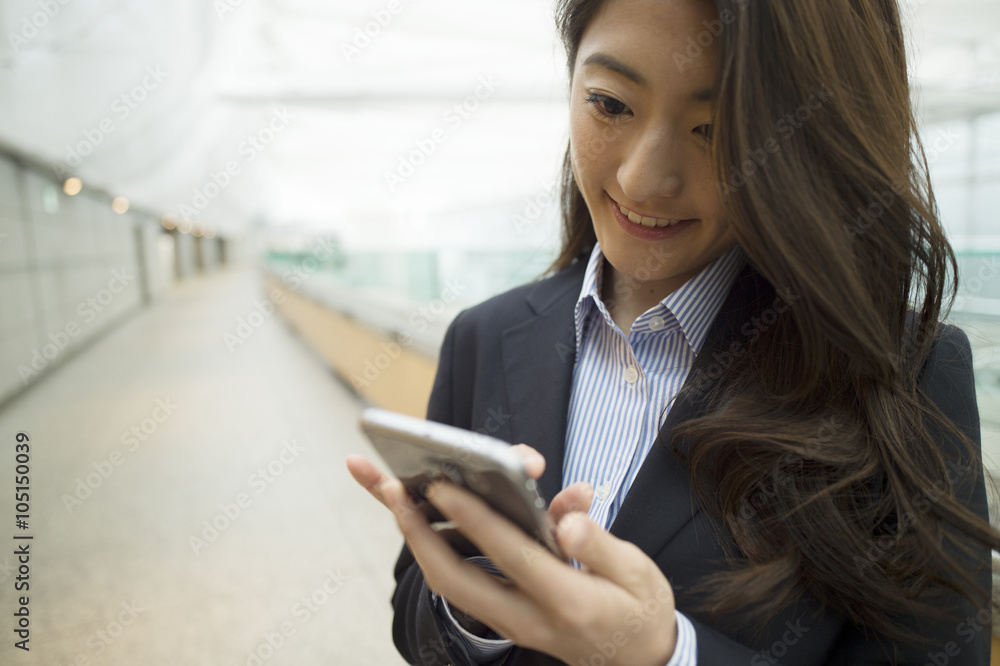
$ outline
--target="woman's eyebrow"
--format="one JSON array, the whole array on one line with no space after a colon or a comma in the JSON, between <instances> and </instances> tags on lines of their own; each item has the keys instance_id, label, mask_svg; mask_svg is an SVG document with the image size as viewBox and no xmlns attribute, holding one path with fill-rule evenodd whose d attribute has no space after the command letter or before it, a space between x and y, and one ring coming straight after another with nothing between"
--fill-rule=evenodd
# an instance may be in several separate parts
<instances>
[{"instance_id":1,"label":"woman's eyebrow","mask_svg":"<svg viewBox=\"0 0 1000 666\"><path fill-rule=\"evenodd\" d=\"M647 82L645 78L633 69L609 55L600 52L596 52L588 57L583 64L585 66L596 64L623 75L637 84L642 86L646 86Z\"/></svg>"},{"instance_id":2,"label":"woman's eyebrow","mask_svg":"<svg viewBox=\"0 0 1000 666\"><path fill-rule=\"evenodd\" d=\"M648 86L646 78L630 67L610 55L600 52L595 52L586 58L582 66L599 65L624 76L640 86ZM717 92L712 88L702 88L692 92L689 97L692 102L709 102L714 101Z\"/></svg>"}]
</instances>

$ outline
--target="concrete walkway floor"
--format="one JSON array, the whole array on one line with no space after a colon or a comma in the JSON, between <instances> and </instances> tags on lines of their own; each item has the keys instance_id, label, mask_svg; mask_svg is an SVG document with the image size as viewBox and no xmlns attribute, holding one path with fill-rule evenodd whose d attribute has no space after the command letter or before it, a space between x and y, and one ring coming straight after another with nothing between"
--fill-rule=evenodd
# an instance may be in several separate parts
<instances>
[{"instance_id":1,"label":"concrete walkway floor","mask_svg":"<svg viewBox=\"0 0 1000 666\"><path fill-rule=\"evenodd\" d=\"M402 541L391 516L352 481L343 462L349 452L374 455L356 426L362 405L276 316L266 320L244 344L230 351L223 336L251 313L261 293L257 274L243 270L194 279L176 288L167 301L135 315L0 411L0 664L130 666L352 665L391 666L404 663L390 641L392 566ZM30 517L27 531L15 528L14 486L15 437L22 430L30 435ZM30 653L15 648L14 618L20 594L29 596ZM16 592L16 547L30 543L30 592ZM35 537L15 542L15 534Z\"/></svg>"}]
</instances>

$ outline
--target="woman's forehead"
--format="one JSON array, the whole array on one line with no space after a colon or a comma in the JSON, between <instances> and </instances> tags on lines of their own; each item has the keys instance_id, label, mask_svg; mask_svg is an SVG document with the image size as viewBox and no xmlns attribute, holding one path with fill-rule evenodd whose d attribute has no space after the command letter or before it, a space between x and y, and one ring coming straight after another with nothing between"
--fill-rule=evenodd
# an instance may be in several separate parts
<instances>
[{"instance_id":1,"label":"woman's forehead","mask_svg":"<svg viewBox=\"0 0 1000 666\"><path fill-rule=\"evenodd\" d=\"M586 69L613 71L639 85L654 88L665 84L675 89L680 82L688 82L693 91L713 85L718 61L719 41L722 25L712 3L707 0L607 0L584 31L576 56L574 72Z\"/></svg>"}]
</instances>

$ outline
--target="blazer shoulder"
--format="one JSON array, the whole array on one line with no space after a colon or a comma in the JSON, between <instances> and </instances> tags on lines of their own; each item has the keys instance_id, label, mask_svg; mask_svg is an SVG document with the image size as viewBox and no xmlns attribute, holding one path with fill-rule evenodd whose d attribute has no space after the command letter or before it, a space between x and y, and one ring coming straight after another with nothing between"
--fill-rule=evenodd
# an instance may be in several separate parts
<instances>
[{"instance_id":1,"label":"blazer shoulder","mask_svg":"<svg viewBox=\"0 0 1000 666\"><path fill-rule=\"evenodd\" d=\"M971 346L969 338L965 331L956 325L942 322L939 327L933 347L931 356L938 360L942 360L952 363L958 363L964 366L967 365L971 368L972 361Z\"/></svg>"},{"instance_id":2,"label":"blazer shoulder","mask_svg":"<svg viewBox=\"0 0 1000 666\"><path fill-rule=\"evenodd\" d=\"M972 352L968 336L962 329L954 325L942 323L938 327L931 349L923 366L919 380L919 387L925 399L934 404L945 418L953 424L971 442L974 458L981 456L981 425L976 392ZM932 419L927 425L933 435L940 443L941 452L950 468L950 474L971 464L966 446L944 427ZM974 490L967 488L959 493L964 495ZM974 480L975 474L970 480L962 476L965 481Z\"/></svg>"},{"instance_id":3,"label":"blazer shoulder","mask_svg":"<svg viewBox=\"0 0 1000 666\"><path fill-rule=\"evenodd\" d=\"M926 391L942 392L949 391L975 399L973 359L970 341L965 331L955 325L942 322L938 327L928 355L923 364L920 375L920 386Z\"/></svg>"}]
</instances>

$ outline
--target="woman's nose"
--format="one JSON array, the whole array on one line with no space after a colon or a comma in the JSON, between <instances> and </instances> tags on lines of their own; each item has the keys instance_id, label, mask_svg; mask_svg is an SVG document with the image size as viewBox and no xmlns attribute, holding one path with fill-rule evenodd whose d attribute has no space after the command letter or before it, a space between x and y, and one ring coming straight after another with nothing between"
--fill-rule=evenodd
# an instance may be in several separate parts
<instances>
[{"instance_id":1,"label":"woman's nose","mask_svg":"<svg viewBox=\"0 0 1000 666\"><path fill-rule=\"evenodd\" d=\"M683 164L684 158L680 151L679 142L666 131L650 131L639 135L626 151L618 171L618 180L623 192L630 200L638 202L679 196L683 188Z\"/></svg>"}]
</instances>

